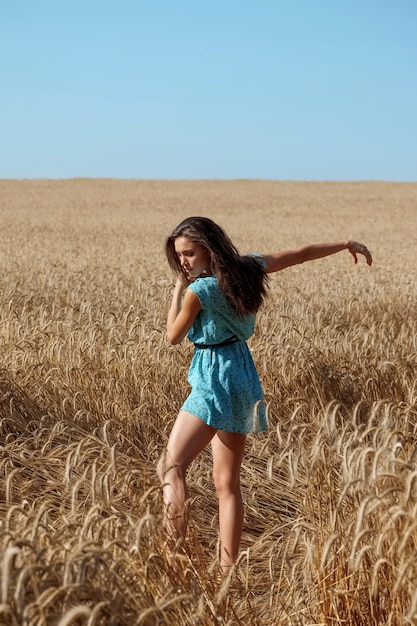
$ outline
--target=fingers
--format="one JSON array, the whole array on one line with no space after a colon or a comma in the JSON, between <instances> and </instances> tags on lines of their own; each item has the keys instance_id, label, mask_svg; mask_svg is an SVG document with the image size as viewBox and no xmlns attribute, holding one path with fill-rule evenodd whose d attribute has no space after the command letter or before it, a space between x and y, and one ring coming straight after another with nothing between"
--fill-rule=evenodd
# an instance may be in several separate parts
<instances>
[{"instance_id":1,"label":"fingers","mask_svg":"<svg viewBox=\"0 0 417 626\"><path fill-rule=\"evenodd\" d=\"M178 287L182 286L182 289L186 289L190 283L191 282L188 278L185 272L186 271L181 271L181 272L177 277L177 283Z\"/></svg>"},{"instance_id":2,"label":"fingers","mask_svg":"<svg viewBox=\"0 0 417 626\"><path fill-rule=\"evenodd\" d=\"M357 254L361 254L365 256L367 264L370 266L372 265L372 256L370 252L365 245L354 241L350 241L348 247L349 251L354 258L355 264L358 262Z\"/></svg>"},{"instance_id":3,"label":"fingers","mask_svg":"<svg viewBox=\"0 0 417 626\"><path fill-rule=\"evenodd\" d=\"M365 245L361 244L360 243L361 249L358 251L365 256L367 264L370 266L372 265L372 256L370 252Z\"/></svg>"}]
</instances>

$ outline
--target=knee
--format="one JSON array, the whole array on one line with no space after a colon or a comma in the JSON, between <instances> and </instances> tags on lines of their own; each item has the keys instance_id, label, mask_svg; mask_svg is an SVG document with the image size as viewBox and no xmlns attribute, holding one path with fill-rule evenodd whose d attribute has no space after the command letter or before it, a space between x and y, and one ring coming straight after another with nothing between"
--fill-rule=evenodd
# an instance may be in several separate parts
<instances>
[{"instance_id":1,"label":"knee","mask_svg":"<svg viewBox=\"0 0 417 626\"><path fill-rule=\"evenodd\" d=\"M240 478L239 474L236 476L228 471L219 471L215 469L213 471L213 479L215 488L218 495L219 496L235 493L240 490Z\"/></svg>"}]
</instances>

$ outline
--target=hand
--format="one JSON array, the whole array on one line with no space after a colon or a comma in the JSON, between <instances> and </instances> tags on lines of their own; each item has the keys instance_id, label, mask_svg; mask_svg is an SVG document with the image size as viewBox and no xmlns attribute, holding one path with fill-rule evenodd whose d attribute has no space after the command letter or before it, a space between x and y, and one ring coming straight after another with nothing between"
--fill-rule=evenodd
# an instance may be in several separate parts
<instances>
[{"instance_id":1,"label":"hand","mask_svg":"<svg viewBox=\"0 0 417 626\"><path fill-rule=\"evenodd\" d=\"M348 241L348 249L354 258L355 264L358 262L357 254L363 254L365 257L368 265L371 266L372 264L372 256L371 254L365 245L354 241Z\"/></svg>"},{"instance_id":2,"label":"hand","mask_svg":"<svg viewBox=\"0 0 417 626\"><path fill-rule=\"evenodd\" d=\"M185 275L186 274L181 273L179 274L178 274L175 286L175 290L181 293L187 288L190 283L187 279Z\"/></svg>"}]
</instances>

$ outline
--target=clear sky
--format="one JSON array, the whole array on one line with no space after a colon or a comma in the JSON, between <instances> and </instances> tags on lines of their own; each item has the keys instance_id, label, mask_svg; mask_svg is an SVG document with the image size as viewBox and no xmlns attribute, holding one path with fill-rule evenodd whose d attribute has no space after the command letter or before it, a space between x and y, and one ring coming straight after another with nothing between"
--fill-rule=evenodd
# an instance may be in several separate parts
<instances>
[{"instance_id":1,"label":"clear sky","mask_svg":"<svg viewBox=\"0 0 417 626\"><path fill-rule=\"evenodd\" d=\"M0 122L0 178L42 178L105 177L144 179L215 179L256 178L280 180L371 180L417 181L417 0L3 0L0 4Z\"/></svg>"}]
</instances>

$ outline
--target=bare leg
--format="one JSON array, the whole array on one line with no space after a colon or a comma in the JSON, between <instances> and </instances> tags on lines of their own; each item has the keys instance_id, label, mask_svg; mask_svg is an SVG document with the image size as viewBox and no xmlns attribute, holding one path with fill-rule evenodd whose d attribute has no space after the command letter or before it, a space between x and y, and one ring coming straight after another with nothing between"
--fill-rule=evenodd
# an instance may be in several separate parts
<instances>
[{"instance_id":1,"label":"bare leg","mask_svg":"<svg viewBox=\"0 0 417 626\"><path fill-rule=\"evenodd\" d=\"M218 430L212 441L213 461L213 476L219 502L220 558L220 566L224 575L228 572L238 556L243 525L244 513L240 484L240 470L246 442L246 435Z\"/></svg>"},{"instance_id":2,"label":"bare leg","mask_svg":"<svg viewBox=\"0 0 417 626\"><path fill-rule=\"evenodd\" d=\"M175 539L180 539L185 535L186 527L186 520L184 514L184 508L185 502L188 497L188 491L186 481L186 473L190 464L212 439L217 431L206 424L199 418L185 411L180 411L172 429L165 452L160 459L157 466L157 473L163 487L164 499L166 510L166 525L169 532Z\"/></svg>"}]
</instances>

